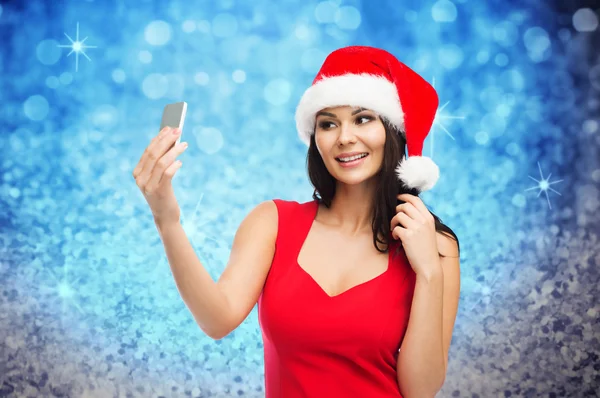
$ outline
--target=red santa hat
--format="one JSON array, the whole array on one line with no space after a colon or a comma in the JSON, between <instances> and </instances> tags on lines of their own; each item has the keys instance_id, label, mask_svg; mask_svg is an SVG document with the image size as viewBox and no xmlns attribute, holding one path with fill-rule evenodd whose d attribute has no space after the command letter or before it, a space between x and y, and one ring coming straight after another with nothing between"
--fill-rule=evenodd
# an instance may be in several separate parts
<instances>
[{"instance_id":1,"label":"red santa hat","mask_svg":"<svg viewBox=\"0 0 600 398\"><path fill-rule=\"evenodd\" d=\"M399 180L407 187L421 192L431 189L439 178L439 168L431 158L422 156L423 143L432 126L439 102L435 89L419 75L385 50L366 46L348 46L334 51L327 57L312 84L304 93L297 108L295 116L299 137L306 145L310 145L310 136L315 133L315 113L324 108L338 106L360 106L376 112L399 130L406 140L408 157L399 162L395 170Z\"/></svg>"}]
</instances>

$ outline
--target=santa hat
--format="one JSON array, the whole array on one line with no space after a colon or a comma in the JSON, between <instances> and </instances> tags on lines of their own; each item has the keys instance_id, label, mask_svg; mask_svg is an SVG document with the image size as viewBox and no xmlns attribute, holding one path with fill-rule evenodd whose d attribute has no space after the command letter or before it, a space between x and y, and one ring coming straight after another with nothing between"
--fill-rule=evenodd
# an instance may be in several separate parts
<instances>
[{"instance_id":1,"label":"santa hat","mask_svg":"<svg viewBox=\"0 0 600 398\"><path fill-rule=\"evenodd\" d=\"M323 108L338 106L360 106L376 112L399 130L406 140L408 157L399 162L395 170L399 180L407 187L421 192L431 189L439 178L439 168L431 158L422 156L423 143L433 123L438 105L438 97L433 87L420 76L385 50L366 46L350 46L335 50L327 57L312 84L304 93L300 101L295 114L296 124L299 136L306 145L310 145L310 135L314 134L316 113Z\"/></svg>"}]
</instances>

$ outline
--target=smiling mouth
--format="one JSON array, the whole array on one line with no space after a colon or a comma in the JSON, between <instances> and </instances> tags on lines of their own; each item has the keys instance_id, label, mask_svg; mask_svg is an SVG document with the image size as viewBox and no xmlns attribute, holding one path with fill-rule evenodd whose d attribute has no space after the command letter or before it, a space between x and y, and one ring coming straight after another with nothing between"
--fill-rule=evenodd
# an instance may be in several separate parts
<instances>
[{"instance_id":1,"label":"smiling mouth","mask_svg":"<svg viewBox=\"0 0 600 398\"><path fill-rule=\"evenodd\" d=\"M342 158L334 158L340 163L350 163L355 162L362 159L367 157L370 154L366 153L362 153L364 154L353 156L348 158L344 158L345 160L340 159Z\"/></svg>"}]
</instances>

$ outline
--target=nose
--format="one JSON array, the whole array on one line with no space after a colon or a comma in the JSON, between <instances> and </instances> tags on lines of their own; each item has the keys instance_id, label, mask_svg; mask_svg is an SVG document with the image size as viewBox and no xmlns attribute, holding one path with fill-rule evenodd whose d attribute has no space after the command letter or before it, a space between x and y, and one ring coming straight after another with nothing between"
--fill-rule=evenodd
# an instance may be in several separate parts
<instances>
[{"instance_id":1,"label":"nose","mask_svg":"<svg viewBox=\"0 0 600 398\"><path fill-rule=\"evenodd\" d=\"M342 123L340 130L340 132L338 138L338 144L341 146L347 145L347 144L356 142L356 138L355 133L353 127L351 123Z\"/></svg>"}]
</instances>

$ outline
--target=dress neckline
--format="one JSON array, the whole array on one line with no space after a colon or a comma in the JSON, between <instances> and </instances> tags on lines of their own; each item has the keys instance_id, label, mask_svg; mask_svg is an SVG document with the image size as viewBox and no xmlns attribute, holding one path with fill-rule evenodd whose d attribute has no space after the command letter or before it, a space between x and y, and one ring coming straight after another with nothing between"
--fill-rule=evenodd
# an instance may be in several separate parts
<instances>
[{"instance_id":1,"label":"dress neckline","mask_svg":"<svg viewBox=\"0 0 600 398\"><path fill-rule=\"evenodd\" d=\"M382 279L388 274L390 273L392 265L392 251L393 245L390 244L388 250L388 262L386 270L380 274L368 280L353 286L336 295L330 295L299 263L298 258L301 251L314 224L318 212L319 202L315 198L310 204L309 214L310 220L307 224L302 233L294 261L295 265L325 297L331 300L342 298L366 286L376 283Z\"/></svg>"}]
</instances>

